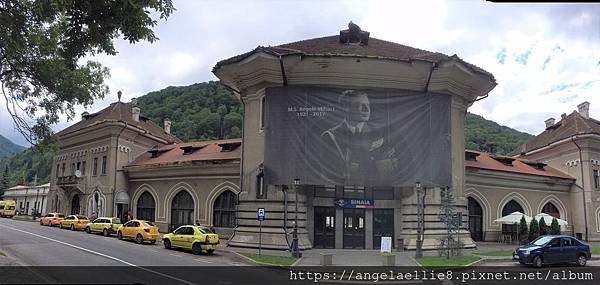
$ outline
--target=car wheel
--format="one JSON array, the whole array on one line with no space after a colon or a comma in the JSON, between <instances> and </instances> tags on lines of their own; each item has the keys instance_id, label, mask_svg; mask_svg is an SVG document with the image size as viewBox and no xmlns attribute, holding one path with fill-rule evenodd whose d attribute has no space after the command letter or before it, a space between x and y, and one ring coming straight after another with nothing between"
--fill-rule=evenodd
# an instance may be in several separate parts
<instances>
[{"instance_id":1,"label":"car wheel","mask_svg":"<svg viewBox=\"0 0 600 285\"><path fill-rule=\"evenodd\" d=\"M165 239L163 240L163 244L165 248L166 249L171 249L171 243L169 239Z\"/></svg>"},{"instance_id":2,"label":"car wheel","mask_svg":"<svg viewBox=\"0 0 600 285\"><path fill-rule=\"evenodd\" d=\"M210 256L211 255L214 253L214 249L209 249L211 250L207 250L207 252Z\"/></svg>"},{"instance_id":3,"label":"car wheel","mask_svg":"<svg viewBox=\"0 0 600 285\"><path fill-rule=\"evenodd\" d=\"M90 227L86 227L85 230L86 233L91 234L91 230Z\"/></svg>"},{"instance_id":4,"label":"car wheel","mask_svg":"<svg viewBox=\"0 0 600 285\"><path fill-rule=\"evenodd\" d=\"M40 221L40 225L43 225L43 223L41 219Z\"/></svg>"},{"instance_id":5,"label":"car wheel","mask_svg":"<svg viewBox=\"0 0 600 285\"><path fill-rule=\"evenodd\" d=\"M585 255L580 255L577 260L577 265L580 266L585 266L587 262L587 259Z\"/></svg>"},{"instance_id":6,"label":"car wheel","mask_svg":"<svg viewBox=\"0 0 600 285\"><path fill-rule=\"evenodd\" d=\"M151 244L155 244L156 242L156 240L151 240L150 242Z\"/></svg>"},{"instance_id":7,"label":"car wheel","mask_svg":"<svg viewBox=\"0 0 600 285\"><path fill-rule=\"evenodd\" d=\"M108 230L106 229L103 230L103 235L104 237L108 237L109 235Z\"/></svg>"},{"instance_id":8,"label":"car wheel","mask_svg":"<svg viewBox=\"0 0 600 285\"><path fill-rule=\"evenodd\" d=\"M122 240L123 239L122 232L120 231L118 231L117 236L119 240Z\"/></svg>"},{"instance_id":9,"label":"car wheel","mask_svg":"<svg viewBox=\"0 0 600 285\"><path fill-rule=\"evenodd\" d=\"M63 229L62 223L59 223L59 228L62 229Z\"/></svg>"},{"instance_id":10,"label":"car wheel","mask_svg":"<svg viewBox=\"0 0 600 285\"><path fill-rule=\"evenodd\" d=\"M198 243L194 243L192 247L192 252L197 255L201 254L202 251L201 244L197 242Z\"/></svg>"},{"instance_id":11,"label":"car wheel","mask_svg":"<svg viewBox=\"0 0 600 285\"><path fill-rule=\"evenodd\" d=\"M70 229L71 231L75 231L75 228L73 224L71 224Z\"/></svg>"},{"instance_id":12,"label":"car wheel","mask_svg":"<svg viewBox=\"0 0 600 285\"><path fill-rule=\"evenodd\" d=\"M534 267L538 268L542 267L543 264L542 259L540 256L535 256L537 257L534 257L532 264Z\"/></svg>"},{"instance_id":13,"label":"car wheel","mask_svg":"<svg viewBox=\"0 0 600 285\"><path fill-rule=\"evenodd\" d=\"M135 237L136 243L141 244L142 244L144 240L143 239L142 235L141 234L137 234L136 239Z\"/></svg>"}]
</instances>

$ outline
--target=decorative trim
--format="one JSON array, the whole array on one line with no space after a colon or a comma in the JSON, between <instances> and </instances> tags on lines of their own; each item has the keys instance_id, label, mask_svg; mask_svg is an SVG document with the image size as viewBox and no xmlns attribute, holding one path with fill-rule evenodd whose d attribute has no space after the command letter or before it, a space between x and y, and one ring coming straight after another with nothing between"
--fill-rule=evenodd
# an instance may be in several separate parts
<instances>
[{"instance_id":1,"label":"decorative trim","mask_svg":"<svg viewBox=\"0 0 600 285\"><path fill-rule=\"evenodd\" d=\"M550 203L554 205L559 211L560 218L566 221L568 221L567 211L565 206L559 198L554 195L551 194L542 199L539 205L538 206L537 213L541 213L543 207L548 203Z\"/></svg>"},{"instance_id":2,"label":"decorative trim","mask_svg":"<svg viewBox=\"0 0 600 285\"><path fill-rule=\"evenodd\" d=\"M179 182L170 188L167 194L165 199L165 203L163 203L164 213L164 218L170 225L170 216L172 200L176 194L177 194L181 191L187 191L192 197L194 204L194 211L193 216L197 218L194 219L200 219L199 215L200 211L196 208L199 207L198 199L197 195L192 186L185 182Z\"/></svg>"},{"instance_id":3,"label":"decorative trim","mask_svg":"<svg viewBox=\"0 0 600 285\"><path fill-rule=\"evenodd\" d=\"M485 232L489 229L487 228L493 227L491 216L491 207L489 202L486 197L474 188L469 188L465 190L465 198L469 198L470 197L474 199L482 206L483 210L483 220L487 222L483 223L484 226L482 230ZM468 201L467 204L468 205ZM468 210L468 206L467 207Z\"/></svg>"},{"instance_id":4,"label":"decorative trim","mask_svg":"<svg viewBox=\"0 0 600 285\"><path fill-rule=\"evenodd\" d=\"M229 181L224 181L226 182L221 183L212 189L208 195L206 200L205 213L206 222L212 226L212 223L214 203L219 195L226 191L231 191L238 196L241 191L239 186Z\"/></svg>"},{"instance_id":5,"label":"decorative trim","mask_svg":"<svg viewBox=\"0 0 600 285\"><path fill-rule=\"evenodd\" d=\"M503 217L502 216L502 210L507 203L511 200L514 200L522 206L524 211L523 215L524 214L530 216L532 216L532 209L530 204L527 200L522 194L515 192L511 192L509 193L503 197L498 205L497 214L497 218Z\"/></svg>"},{"instance_id":6,"label":"decorative trim","mask_svg":"<svg viewBox=\"0 0 600 285\"><path fill-rule=\"evenodd\" d=\"M141 185L134 191L134 194L130 202L132 206L132 213L134 217L137 217L137 203L139 199L140 196L146 191L150 193L150 194L153 198L155 202L155 221L157 221L159 216L158 209L159 201L158 196L155 190L151 185L145 183ZM164 215L162 217L164 220Z\"/></svg>"}]
</instances>

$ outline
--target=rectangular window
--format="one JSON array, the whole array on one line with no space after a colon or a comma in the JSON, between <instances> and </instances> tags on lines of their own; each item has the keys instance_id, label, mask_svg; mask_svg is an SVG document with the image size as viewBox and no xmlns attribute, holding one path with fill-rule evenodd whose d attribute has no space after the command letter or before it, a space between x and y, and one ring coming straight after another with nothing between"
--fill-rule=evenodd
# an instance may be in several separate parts
<instances>
[{"instance_id":1,"label":"rectangular window","mask_svg":"<svg viewBox=\"0 0 600 285\"><path fill-rule=\"evenodd\" d=\"M84 161L82 162L81 171L82 175L85 175L86 169L86 161Z\"/></svg>"},{"instance_id":2,"label":"rectangular window","mask_svg":"<svg viewBox=\"0 0 600 285\"><path fill-rule=\"evenodd\" d=\"M60 164L57 164L56 167L56 173L55 175L57 179L60 175Z\"/></svg>"},{"instance_id":3,"label":"rectangular window","mask_svg":"<svg viewBox=\"0 0 600 285\"><path fill-rule=\"evenodd\" d=\"M260 107L260 115L261 113L260 122L260 128L261 130L264 129L266 120L266 109L265 111L266 105L266 96L264 96L261 98Z\"/></svg>"},{"instance_id":4,"label":"rectangular window","mask_svg":"<svg viewBox=\"0 0 600 285\"><path fill-rule=\"evenodd\" d=\"M593 171L593 175L594 185L597 190L599 188L600 180L599 182L600 177L598 176L600 176L599 171L598 169L594 169Z\"/></svg>"},{"instance_id":5,"label":"rectangular window","mask_svg":"<svg viewBox=\"0 0 600 285\"><path fill-rule=\"evenodd\" d=\"M98 165L98 159L96 156L94 159L93 157L92 175L95 176L97 175Z\"/></svg>"},{"instance_id":6,"label":"rectangular window","mask_svg":"<svg viewBox=\"0 0 600 285\"><path fill-rule=\"evenodd\" d=\"M317 197L335 198L336 196L336 189L335 185L318 185L314 186L314 196Z\"/></svg>"},{"instance_id":7,"label":"rectangular window","mask_svg":"<svg viewBox=\"0 0 600 285\"><path fill-rule=\"evenodd\" d=\"M81 162L77 162L76 169L77 170L81 170Z\"/></svg>"},{"instance_id":8,"label":"rectangular window","mask_svg":"<svg viewBox=\"0 0 600 285\"><path fill-rule=\"evenodd\" d=\"M267 197L267 191L266 186L264 182L264 174L261 172L260 174L256 176L256 183L257 199L266 199Z\"/></svg>"},{"instance_id":9,"label":"rectangular window","mask_svg":"<svg viewBox=\"0 0 600 285\"><path fill-rule=\"evenodd\" d=\"M61 175L64 176L65 176L66 166L65 168L65 163L62 163L62 168Z\"/></svg>"},{"instance_id":10,"label":"rectangular window","mask_svg":"<svg viewBox=\"0 0 600 285\"><path fill-rule=\"evenodd\" d=\"M343 197L345 198L349 198L364 199L365 197L365 187L363 186L349 185L344 185L343 190Z\"/></svg>"},{"instance_id":11,"label":"rectangular window","mask_svg":"<svg viewBox=\"0 0 600 285\"><path fill-rule=\"evenodd\" d=\"M106 175L107 167L107 156L103 156L102 158L101 173L102 175Z\"/></svg>"},{"instance_id":12,"label":"rectangular window","mask_svg":"<svg viewBox=\"0 0 600 285\"><path fill-rule=\"evenodd\" d=\"M75 173L75 163L72 163L71 166L71 175L74 175Z\"/></svg>"}]
</instances>

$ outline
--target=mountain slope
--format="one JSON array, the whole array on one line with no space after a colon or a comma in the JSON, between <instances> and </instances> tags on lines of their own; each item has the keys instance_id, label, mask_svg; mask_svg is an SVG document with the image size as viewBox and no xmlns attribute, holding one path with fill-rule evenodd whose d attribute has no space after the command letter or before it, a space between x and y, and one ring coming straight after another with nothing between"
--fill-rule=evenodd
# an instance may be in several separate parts
<instances>
[{"instance_id":1,"label":"mountain slope","mask_svg":"<svg viewBox=\"0 0 600 285\"><path fill-rule=\"evenodd\" d=\"M1 135L0 136L0 157L8 156L23 150L25 149L25 147L18 145Z\"/></svg>"},{"instance_id":2,"label":"mountain slope","mask_svg":"<svg viewBox=\"0 0 600 285\"><path fill-rule=\"evenodd\" d=\"M217 82L212 81L188 86L170 87L157 91L151 92L139 98L138 103L142 114L162 126L165 118L172 119L172 133L184 141L204 140L241 137L243 110L241 104L231 93ZM466 149L485 150L487 144L492 143L496 145L495 149L498 154L507 154L533 136L498 124L480 116L468 113L466 118L465 131ZM46 151L35 151L28 149L17 154L0 160L0 166L4 167L5 163L9 163L10 175L10 181L12 185L23 181L32 182L34 175L38 173L38 182L42 183L48 181L55 151L48 147Z\"/></svg>"}]
</instances>

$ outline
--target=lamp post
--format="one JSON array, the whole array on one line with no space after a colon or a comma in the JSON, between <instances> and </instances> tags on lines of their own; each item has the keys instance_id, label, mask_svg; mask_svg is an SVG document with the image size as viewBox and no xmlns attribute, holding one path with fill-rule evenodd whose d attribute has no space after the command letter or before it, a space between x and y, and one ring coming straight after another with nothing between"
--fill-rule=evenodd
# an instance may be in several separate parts
<instances>
[{"instance_id":1,"label":"lamp post","mask_svg":"<svg viewBox=\"0 0 600 285\"><path fill-rule=\"evenodd\" d=\"M419 258L423 257L422 247L423 243L423 239L424 209L424 199L423 190L419 181L415 182L415 187L417 195L417 209L418 221L417 236L416 245L415 258Z\"/></svg>"},{"instance_id":2,"label":"lamp post","mask_svg":"<svg viewBox=\"0 0 600 285\"><path fill-rule=\"evenodd\" d=\"M38 210L38 200L39 192L39 188L37 188L36 191L35 209L35 212L33 216L34 216L33 219L35 220L37 216Z\"/></svg>"},{"instance_id":3,"label":"lamp post","mask_svg":"<svg viewBox=\"0 0 600 285\"><path fill-rule=\"evenodd\" d=\"M295 258L299 258L300 256L299 248L298 243L298 187L300 183L300 179L296 178L295 177L294 182L295 202L295 218L293 231L292 252L292 256Z\"/></svg>"}]
</instances>

